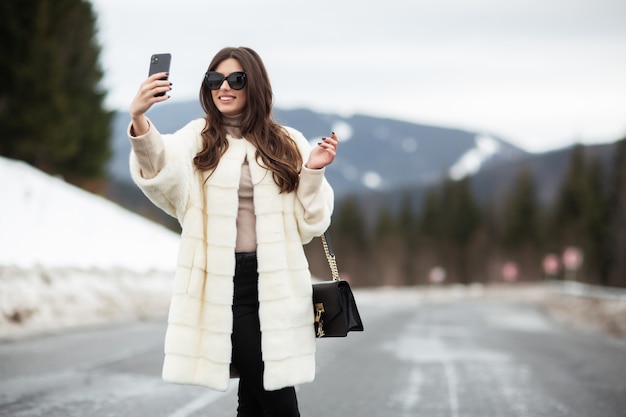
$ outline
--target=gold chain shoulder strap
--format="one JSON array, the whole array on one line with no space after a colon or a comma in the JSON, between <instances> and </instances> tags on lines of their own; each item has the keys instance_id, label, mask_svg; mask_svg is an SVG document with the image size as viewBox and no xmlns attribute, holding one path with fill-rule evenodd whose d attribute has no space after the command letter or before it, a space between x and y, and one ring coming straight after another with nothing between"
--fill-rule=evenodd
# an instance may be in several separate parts
<instances>
[{"instance_id":1,"label":"gold chain shoulder strap","mask_svg":"<svg viewBox=\"0 0 626 417\"><path fill-rule=\"evenodd\" d=\"M327 230L321 237L322 242L324 250L332 275L333 281L336 281L340 280L339 274L334 253L330 244L330 237Z\"/></svg>"}]
</instances>

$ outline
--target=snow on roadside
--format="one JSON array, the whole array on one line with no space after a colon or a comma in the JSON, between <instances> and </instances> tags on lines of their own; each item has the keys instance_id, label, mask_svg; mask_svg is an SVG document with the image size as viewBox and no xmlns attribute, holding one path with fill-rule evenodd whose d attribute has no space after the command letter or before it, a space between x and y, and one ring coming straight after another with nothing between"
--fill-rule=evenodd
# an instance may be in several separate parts
<instances>
[{"instance_id":1,"label":"snow on roadside","mask_svg":"<svg viewBox=\"0 0 626 417\"><path fill-rule=\"evenodd\" d=\"M0 337L117 319L138 318L166 313L176 261L179 238L177 234L105 199L68 184L61 179L52 177L23 162L0 157L0 187L4 201L0 205Z\"/></svg>"},{"instance_id":2,"label":"snow on roadside","mask_svg":"<svg viewBox=\"0 0 626 417\"><path fill-rule=\"evenodd\" d=\"M172 269L176 261L178 236L165 228L123 208L106 199L70 185L58 178L54 178L22 162L0 157L0 188L2 192L3 202L0 206L0 264L28 268L39 266L47 268L53 267L102 268L120 267L136 271L145 271L153 269Z\"/></svg>"},{"instance_id":3,"label":"snow on roadside","mask_svg":"<svg viewBox=\"0 0 626 417\"><path fill-rule=\"evenodd\" d=\"M26 336L43 332L57 331L74 327L135 319L165 317L169 303L173 273L155 270L148 273L141 273L129 270L113 268L108 270L93 269L87 270L68 267L58 268L45 268L37 267L30 269L11 267L0 267L0 339Z\"/></svg>"},{"instance_id":4,"label":"snow on roadside","mask_svg":"<svg viewBox=\"0 0 626 417\"><path fill-rule=\"evenodd\" d=\"M416 306L429 304L463 302L508 302L532 305L556 321L575 329L607 335L616 339L626 341L626 289L594 286L574 282L552 281L538 281L534 282L512 284L502 283L481 284L477 283L466 285L457 284L407 287L384 287L358 288L354 290L357 304L364 303L378 305L412 305Z\"/></svg>"}]
</instances>

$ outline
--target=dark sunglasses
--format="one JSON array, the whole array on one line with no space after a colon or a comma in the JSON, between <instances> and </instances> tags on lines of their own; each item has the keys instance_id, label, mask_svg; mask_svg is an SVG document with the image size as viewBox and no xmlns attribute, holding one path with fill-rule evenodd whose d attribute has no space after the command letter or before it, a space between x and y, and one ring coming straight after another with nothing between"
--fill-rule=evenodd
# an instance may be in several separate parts
<instances>
[{"instance_id":1,"label":"dark sunglasses","mask_svg":"<svg viewBox=\"0 0 626 417\"><path fill-rule=\"evenodd\" d=\"M204 82L207 87L211 90L216 90L220 89L225 79L231 88L235 90L240 90L244 88L246 84L247 76L245 72L234 72L226 76L220 73L212 71L208 71L205 75Z\"/></svg>"}]
</instances>

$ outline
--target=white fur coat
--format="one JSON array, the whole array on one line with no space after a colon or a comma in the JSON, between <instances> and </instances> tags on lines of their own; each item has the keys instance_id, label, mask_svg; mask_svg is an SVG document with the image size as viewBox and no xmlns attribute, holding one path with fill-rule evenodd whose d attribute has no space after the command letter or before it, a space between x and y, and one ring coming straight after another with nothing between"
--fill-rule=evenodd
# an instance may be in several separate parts
<instances>
[{"instance_id":1,"label":"white fur coat","mask_svg":"<svg viewBox=\"0 0 626 417\"><path fill-rule=\"evenodd\" d=\"M259 312L262 335L262 354L265 365L264 386L268 391L312 381L315 373L315 343L311 280L303 245L322 233L329 226L333 203L333 193L320 170L307 175L306 181L301 181L297 192L280 194L270 172L256 162L254 145L245 140L228 137L229 147L211 176L194 168L193 158L201 147L200 133L206 122L199 118L172 135L162 135L165 149L165 166L153 179L143 179L135 154L131 153L130 166L133 179L153 203L180 221L182 231L165 343L163 378L169 382L201 385L222 391L228 388L230 378L233 278L235 266L236 220L238 208L238 190L242 163L247 156L254 188L259 282ZM301 133L287 127L306 161L310 150L308 143ZM153 125L147 135L160 135Z\"/></svg>"}]
</instances>

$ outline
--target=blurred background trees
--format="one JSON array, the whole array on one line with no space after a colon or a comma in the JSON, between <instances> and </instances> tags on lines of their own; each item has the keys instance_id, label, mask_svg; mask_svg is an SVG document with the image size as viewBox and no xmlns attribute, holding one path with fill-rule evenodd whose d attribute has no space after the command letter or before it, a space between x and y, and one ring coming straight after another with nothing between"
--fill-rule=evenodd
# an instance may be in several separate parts
<instances>
[{"instance_id":1,"label":"blurred background trees","mask_svg":"<svg viewBox=\"0 0 626 417\"><path fill-rule=\"evenodd\" d=\"M68 181L93 189L105 174L106 163L111 155L110 144L112 113L104 108L105 93L100 84L103 74L99 61L100 48L96 41L96 19L90 2L81 0L22 0L18 1L3 1L0 5L0 38L2 54L0 65L0 129L1 135L0 154L6 157L23 160L49 173L65 177Z\"/></svg>"},{"instance_id":2,"label":"blurred background trees","mask_svg":"<svg viewBox=\"0 0 626 417\"><path fill-rule=\"evenodd\" d=\"M582 145L573 146L565 177L550 202L541 202L537 195L535 181L526 168L521 168L512 186L496 201L479 202L471 191L471 176L458 180L446 179L428 189L420 207L412 207L408 198L399 208L390 203L379 209L372 226L368 227L365 216L368 206L356 198L349 198L341 202L334 215L331 236L337 248L339 269L356 285L410 285L437 282L445 276L445 282L458 283L510 281L534 281L546 278L573 279L594 284L626 287L626 138L618 142L613 165L604 167L596 155L587 153ZM579 267L567 275L562 254L568 248L572 248L583 256ZM549 273L543 267L547 255L559 261L556 270ZM316 274L327 277L326 266L315 261L313 267ZM311 259L319 259L316 253Z\"/></svg>"}]
</instances>

